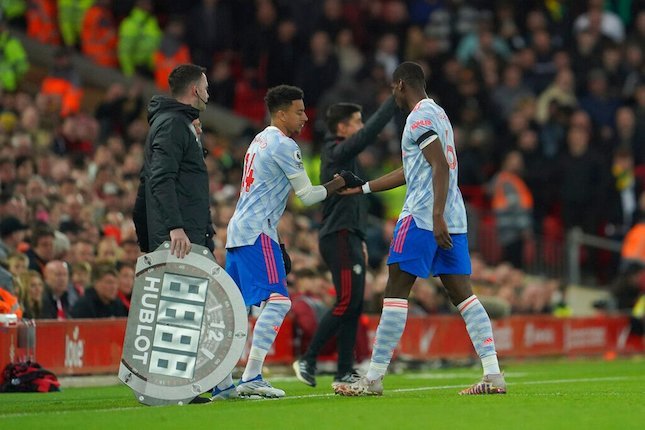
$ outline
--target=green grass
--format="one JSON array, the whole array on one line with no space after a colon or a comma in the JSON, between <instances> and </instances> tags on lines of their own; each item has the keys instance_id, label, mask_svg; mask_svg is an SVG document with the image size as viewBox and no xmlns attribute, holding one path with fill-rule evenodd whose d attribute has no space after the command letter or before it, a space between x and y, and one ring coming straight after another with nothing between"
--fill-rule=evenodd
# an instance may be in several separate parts
<instances>
[{"instance_id":1,"label":"green grass","mask_svg":"<svg viewBox=\"0 0 645 430\"><path fill-rule=\"evenodd\" d=\"M485 428L510 429L645 429L645 359L637 358L607 362L560 360L556 361L504 364L510 391L506 396L457 396L457 391L480 378L477 369L450 369L386 376L384 397L345 398L331 395L331 377L319 377L318 388L312 389L290 378L271 378L275 386L285 389L288 397L278 400L237 400L201 405L150 407L140 405L127 387L68 388L59 393L39 394L0 394L0 423L2 429L149 429L293 429L306 430L329 429L385 429L392 430L415 429L473 429Z\"/></svg>"}]
</instances>

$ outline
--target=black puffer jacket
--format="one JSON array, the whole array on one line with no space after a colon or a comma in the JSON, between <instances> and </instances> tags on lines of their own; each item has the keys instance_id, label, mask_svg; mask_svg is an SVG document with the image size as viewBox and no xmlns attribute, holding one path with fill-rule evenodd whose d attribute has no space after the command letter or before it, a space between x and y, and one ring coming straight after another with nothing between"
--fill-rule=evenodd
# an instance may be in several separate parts
<instances>
[{"instance_id":1,"label":"black puffer jacket","mask_svg":"<svg viewBox=\"0 0 645 430\"><path fill-rule=\"evenodd\" d=\"M146 142L144 156L144 164L140 177L140 184L133 216L141 249L145 252L153 251L164 241L169 240L169 231L182 227L192 243L213 248L212 236L213 232L209 208L209 192L208 177L202 145L191 127L192 121L198 118L199 112L196 108L179 102L174 99L161 96L153 96L148 107L148 119L150 128Z\"/></svg>"}]
</instances>

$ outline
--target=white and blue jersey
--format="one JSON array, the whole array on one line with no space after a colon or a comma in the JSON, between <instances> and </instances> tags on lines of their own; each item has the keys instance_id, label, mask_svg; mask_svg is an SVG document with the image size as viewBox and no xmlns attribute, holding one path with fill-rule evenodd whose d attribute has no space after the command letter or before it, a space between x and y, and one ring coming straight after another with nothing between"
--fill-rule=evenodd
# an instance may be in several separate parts
<instances>
[{"instance_id":1,"label":"white and blue jersey","mask_svg":"<svg viewBox=\"0 0 645 430\"><path fill-rule=\"evenodd\" d=\"M240 194L235 211L227 227L227 249L226 270L239 287L247 306L256 305L269 298L273 292L287 297L286 276L282 254L278 244L277 225L286 207L288 196L292 188L290 179L304 171L300 150L295 141L284 135L277 127L269 126L255 137L246 152Z\"/></svg>"},{"instance_id":2,"label":"white and blue jersey","mask_svg":"<svg viewBox=\"0 0 645 430\"><path fill-rule=\"evenodd\" d=\"M402 159L407 188L404 205L399 220L412 214L418 227L427 230L433 231L433 221L432 217L434 201L434 193L432 181L432 169L422 153L422 148L436 136L437 140L441 143L449 165L449 183L444 216L450 234L467 233L467 221L464 203L461 193L458 187L458 166L452 126L444 110L431 99L422 99L408 115L402 138Z\"/></svg>"},{"instance_id":3,"label":"white and blue jersey","mask_svg":"<svg viewBox=\"0 0 645 430\"><path fill-rule=\"evenodd\" d=\"M269 126L255 137L246 152L240 194L234 214L228 224L226 249L254 244L259 236L263 233L274 241L278 242L277 225L286 207L288 196L292 188L290 179L304 171L300 149L294 140L286 136L277 128L273 126Z\"/></svg>"},{"instance_id":4,"label":"white and blue jersey","mask_svg":"<svg viewBox=\"0 0 645 430\"><path fill-rule=\"evenodd\" d=\"M430 99L424 99L419 102L408 116L402 138L402 152L403 166L407 187L405 202L394 232L387 264L398 264L401 270L419 277L425 278L431 275L469 275L471 271L467 237L467 221L464 203L457 182L458 170L453 131L451 124L443 109ZM444 209L444 218L453 242L453 247L446 250L438 246L433 234L433 218L434 194L432 178L432 168L422 153L422 149L429 144L441 144L449 166L449 184L446 205Z\"/></svg>"}]
</instances>

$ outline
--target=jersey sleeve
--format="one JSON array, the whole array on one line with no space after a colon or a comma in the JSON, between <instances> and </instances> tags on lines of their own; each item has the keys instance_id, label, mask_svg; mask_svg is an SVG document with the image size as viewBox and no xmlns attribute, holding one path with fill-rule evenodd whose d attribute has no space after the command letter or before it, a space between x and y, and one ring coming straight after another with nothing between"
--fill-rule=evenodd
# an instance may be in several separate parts
<instances>
[{"instance_id":1,"label":"jersey sleeve","mask_svg":"<svg viewBox=\"0 0 645 430\"><path fill-rule=\"evenodd\" d=\"M289 138L281 138L279 143L272 152L272 156L279 167L284 172L288 179L291 179L304 171L304 167L300 149L296 142Z\"/></svg>"},{"instance_id":2,"label":"jersey sleeve","mask_svg":"<svg viewBox=\"0 0 645 430\"><path fill-rule=\"evenodd\" d=\"M438 133L432 121L427 114L419 115L412 119L410 126L411 139L421 150L431 143L438 137Z\"/></svg>"}]
</instances>

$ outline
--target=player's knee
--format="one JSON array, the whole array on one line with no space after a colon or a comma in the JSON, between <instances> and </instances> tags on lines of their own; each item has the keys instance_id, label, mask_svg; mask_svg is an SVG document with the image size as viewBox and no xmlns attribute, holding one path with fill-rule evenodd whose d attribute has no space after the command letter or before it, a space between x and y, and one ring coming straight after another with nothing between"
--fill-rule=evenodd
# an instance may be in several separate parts
<instances>
[{"instance_id":1,"label":"player's knee","mask_svg":"<svg viewBox=\"0 0 645 430\"><path fill-rule=\"evenodd\" d=\"M268 302L272 307L279 308L281 313L286 314L291 308L292 303L289 297L277 294L272 294Z\"/></svg>"}]
</instances>

